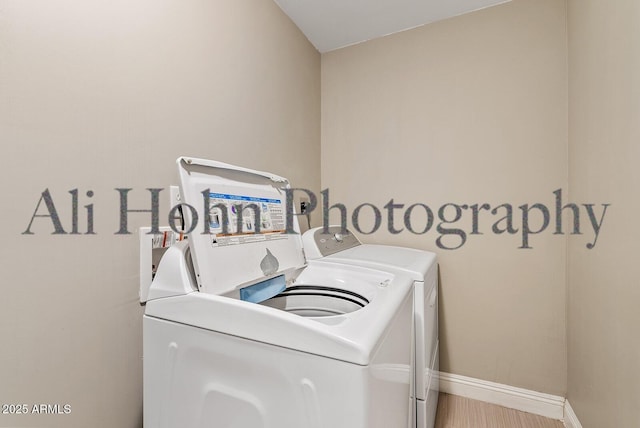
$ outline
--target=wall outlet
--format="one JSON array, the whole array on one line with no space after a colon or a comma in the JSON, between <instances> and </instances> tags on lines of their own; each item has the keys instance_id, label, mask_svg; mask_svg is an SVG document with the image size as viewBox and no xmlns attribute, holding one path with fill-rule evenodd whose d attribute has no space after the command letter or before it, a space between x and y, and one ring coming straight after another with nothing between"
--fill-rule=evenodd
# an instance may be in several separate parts
<instances>
[{"instance_id":1,"label":"wall outlet","mask_svg":"<svg viewBox=\"0 0 640 428\"><path fill-rule=\"evenodd\" d=\"M310 205L310 201L306 198L301 198L300 201L300 213L305 215L308 214L308 209Z\"/></svg>"}]
</instances>

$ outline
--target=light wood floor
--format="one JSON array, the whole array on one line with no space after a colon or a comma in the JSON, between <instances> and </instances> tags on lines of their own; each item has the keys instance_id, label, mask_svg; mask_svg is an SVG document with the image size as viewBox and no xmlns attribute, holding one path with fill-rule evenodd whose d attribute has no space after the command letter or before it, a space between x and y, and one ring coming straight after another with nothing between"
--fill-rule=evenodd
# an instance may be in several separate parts
<instances>
[{"instance_id":1,"label":"light wood floor","mask_svg":"<svg viewBox=\"0 0 640 428\"><path fill-rule=\"evenodd\" d=\"M448 394L441 393L439 397L438 408L435 427L440 428L564 428L563 422L495 405Z\"/></svg>"}]
</instances>

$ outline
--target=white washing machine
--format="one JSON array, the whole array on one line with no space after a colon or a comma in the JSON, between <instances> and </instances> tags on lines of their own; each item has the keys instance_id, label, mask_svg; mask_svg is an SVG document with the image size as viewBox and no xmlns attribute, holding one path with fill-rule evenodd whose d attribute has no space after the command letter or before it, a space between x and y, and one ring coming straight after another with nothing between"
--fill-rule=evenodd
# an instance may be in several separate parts
<instances>
[{"instance_id":1,"label":"white washing machine","mask_svg":"<svg viewBox=\"0 0 640 428\"><path fill-rule=\"evenodd\" d=\"M147 299L143 323L144 345L144 428L391 428L412 426L413 351L413 280L406 274L343 264L306 264L300 234L285 234L285 178L207 160L183 158L178 160L183 203L187 226L201 219L186 241L179 242L165 252L150 290L140 290ZM239 209L243 203L263 208L259 211ZM209 230L203 233L202 219L207 219ZM233 225L224 230L225 220Z\"/></svg>"},{"instance_id":2,"label":"white washing machine","mask_svg":"<svg viewBox=\"0 0 640 428\"><path fill-rule=\"evenodd\" d=\"M326 262L368 267L411 276L414 283L415 323L415 364L414 368L415 386L412 396L415 401L417 428L434 428L439 391L438 290L438 277L436 255L430 252L408 248L382 245L362 244L353 233L342 233L340 227L330 226L326 235L322 227L308 230L303 236L303 243L306 256L309 261Z\"/></svg>"}]
</instances>

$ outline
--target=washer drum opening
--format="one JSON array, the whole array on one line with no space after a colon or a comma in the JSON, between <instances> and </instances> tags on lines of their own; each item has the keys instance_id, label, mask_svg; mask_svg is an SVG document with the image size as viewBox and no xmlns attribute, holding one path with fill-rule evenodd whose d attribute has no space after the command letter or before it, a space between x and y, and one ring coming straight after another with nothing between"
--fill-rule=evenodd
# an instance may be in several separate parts
<instances>
[{"instance_id":1,"label":"washer drum opening","mask_svg":"<svg viewBox=\"0 0 640 428\"><path fill-rule=\"evenodd\" d=\"M359 294L351 291L324 286L308 285L291 286L281 293L261 303L263 305L293 313L305 317L324 317L341 315L353 312L362 308L368 304L370 300Z\"/></svg>"}]
</instances>

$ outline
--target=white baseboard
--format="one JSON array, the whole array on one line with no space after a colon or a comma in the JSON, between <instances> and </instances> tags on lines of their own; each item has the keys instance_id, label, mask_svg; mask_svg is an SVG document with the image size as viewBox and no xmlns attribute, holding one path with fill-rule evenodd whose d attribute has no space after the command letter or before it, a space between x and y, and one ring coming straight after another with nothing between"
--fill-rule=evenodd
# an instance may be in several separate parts
<instances>
[{"instance_id":1,"label":"white baseboard","mask_svg":"<svg viewBox=\"0 0 640 428\"><path fill-rule=\"evenodd\" d=\"M566 399L564 409L564 423L566 428L582 428L582 426L576 415L573 410L568 400Z\"/></svg>"},{"instance_id":2,"label":"white baseboard","mask_svg":"<svg viewBox=\"0 0 640 428\"><path fill-rule=\"evenodd\" d=\"M447 393L498 405L562 421L565 417L565 399L562 397L538 392L464 376L440 372L440 391ZM581 428L581 425L566 425L571 428Z\"/></svg>"}]
</instances>

